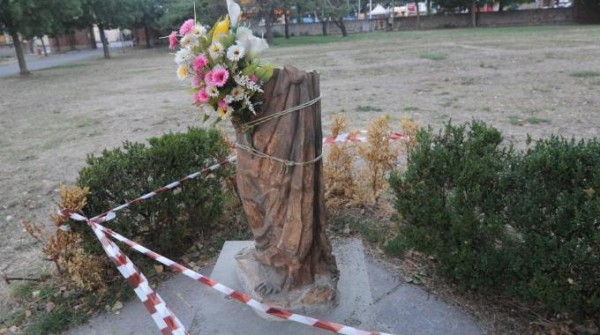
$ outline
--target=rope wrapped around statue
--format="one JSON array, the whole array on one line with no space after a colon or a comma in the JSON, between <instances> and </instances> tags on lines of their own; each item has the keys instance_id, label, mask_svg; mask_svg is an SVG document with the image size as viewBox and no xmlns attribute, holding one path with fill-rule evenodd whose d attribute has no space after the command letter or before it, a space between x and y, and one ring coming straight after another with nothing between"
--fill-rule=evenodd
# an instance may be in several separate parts
<instances>
[{"instance_id":1,"label":"rope wrapped around statue","mask_svg":"<svg viewBox=\"0 0 600 335\"><path fill-rule=\"evenodd\" d=\"M237 175L238 191L254 237L254 246L241 251L236 257L239 267L240 278L244 288L257 298L281 308L311 313L323 311L337 304L337 281L339 274L330 242L326 235L326 213L324 205L321 122L319 76L316 72L308 73L286 65L283 69L275 69L272 78L264 85L264 99L255 116L248 123L236 125L237 150L238 154Z\"/></svg>"}]
</instances>

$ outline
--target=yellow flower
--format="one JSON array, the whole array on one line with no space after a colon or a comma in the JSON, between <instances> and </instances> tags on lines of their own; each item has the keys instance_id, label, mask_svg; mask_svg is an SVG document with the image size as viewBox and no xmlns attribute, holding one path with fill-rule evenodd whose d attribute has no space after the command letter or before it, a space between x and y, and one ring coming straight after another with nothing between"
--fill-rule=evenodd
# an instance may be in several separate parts
<instances>
[{"instance_id":1,"label":"yellow flower","mask_svg":"<svg viewBox=\"0 0 600 335\"><path fill-rule=\"evenodd\" d=\"M189 70L187 66L185 65L180 65L177 70L177 75L180 80L183 80L187 78L189 74Z\"/></svg>"},{"instance_id":2,"label":"yellow flower","mask_svg":"<svg viewBox=\"0 0 600 335\"><path fill-rule=\"evenodd\" d=\"M230 25L230 21L229 16L226 16L225 20L223 20L217 23L214 28L213 37L213 42L218 41L221 35L225 35L228 33Z\"/></svg>"}]
</instances>

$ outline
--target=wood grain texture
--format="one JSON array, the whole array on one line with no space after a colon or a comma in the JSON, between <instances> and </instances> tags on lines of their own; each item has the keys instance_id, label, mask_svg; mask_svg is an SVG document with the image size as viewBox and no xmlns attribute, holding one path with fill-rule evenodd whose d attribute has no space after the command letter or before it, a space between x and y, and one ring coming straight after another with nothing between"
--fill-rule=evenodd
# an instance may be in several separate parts
<instances>
[{"instance_id":1,"label":"wood grain texture","mask_svg":"<svg viewBox=\"0 0 600 335\"><path fill-rule=\"evenodd\" d=\"M287 166L269 159L256 157L244 150L238 149L237 183L240 195L255 241L255 256L262 265L271 267L270 272L276 272L280 278L268 284L276 291L297 289L314 283L316 276L328 277L335 281L338 274L335 258L325 231L326 221L322 160L303 166ZM249 145L266 154L290 161L303 162L312 160L322 153L322 135L320 102L311 106L258 125L248 134L237 132L237 142ZM319 75L315 72L309 73L287 66L282 69L275 69L273 76L264 88L264 102L257 112L255 119L274 114L306 102L320 96ZM253 143L247 142L250 135Z\"/></svg>"}]
</instances>

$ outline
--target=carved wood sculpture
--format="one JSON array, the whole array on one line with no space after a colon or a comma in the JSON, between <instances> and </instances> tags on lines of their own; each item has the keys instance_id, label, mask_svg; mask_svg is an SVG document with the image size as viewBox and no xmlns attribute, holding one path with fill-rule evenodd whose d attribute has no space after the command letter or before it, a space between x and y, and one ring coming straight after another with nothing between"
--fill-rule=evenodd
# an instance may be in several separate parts
<instances>
[{"instance_id":1,"label":"carved wood sculpture","mask_svg":"<svg viewBox=\"0 0 600 335\"><path fill-rule=\"evenodd\" d=\"M321 114L320 107L319 75L315 72L307 73L292 67L274 70L273 78L264 86L264 102L257 112L255 119L276 116L248 131L237 125L238 154L237 183L240 195L255 241L254 247L242 251L236 257L239 267L241 280L246 289L263 301L279 307L306 312L318 312L323 310L322 306L331 306L337 303L336 287L339 274L331 246L325 232L326 218L323 195ZM309 106L297 111L275 116L276 114L302 104Z\"/></svg>"}]
</instances>

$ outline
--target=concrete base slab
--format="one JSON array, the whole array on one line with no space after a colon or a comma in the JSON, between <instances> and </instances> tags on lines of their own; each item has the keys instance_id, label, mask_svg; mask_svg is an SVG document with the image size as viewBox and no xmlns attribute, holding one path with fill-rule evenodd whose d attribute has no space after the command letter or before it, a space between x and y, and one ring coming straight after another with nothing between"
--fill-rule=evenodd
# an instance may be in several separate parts
<instances>
[{"instance_id":1,"label":"concrete base slab","mask_svg":"<svg viewBox=\"0 0 600 335\"><path fill-rule=\"evenodd\" d=\"M403 278L393 274L387 267L371 257L364 257L362 245L358 240L337 240L333 244L340 269L344 271L338 283L342 296L348 298L354 306L336 311L323 319L361 328L399 334L410 334L421 335L434 334L479 335L487 332L480 327L476 319L453 304L445 301L415 285L407 284ZM267 321L257 316L254 310L182 275L158 285L157 291L180 319L191 334L255 335L284 334L333 334L318 329L288 321L280 322ZM137 335L160 334L149 314L136 298L126 303L119 313L106 313L93 318L89 323L65 333L76 335ZM237 277L226 273L231 270L227 262L234 263L233 256L238 248L244 247L249 242L228 242L228 247L223 250L217 269L205 268L199 272L235 288Z\"/></svg>"},{"instance_id":2,"label":"concrete base slab","mask_svg":"<svg viewBox=\"0 0 600 335\"><path fill-rule=\"evenodd\" d=\"M340 272L340 279L338 283L339 305L331 311L321 315L308 315L317 318L363 329L370 330L374 324L372 300L364 256L364 252L361 240L347 240L333 241L333 250ZM230 299L223 297L218 301L211 304L202 304L202 314L205 320L200 322L201 327L206 334L288 334L332 334L326 331L289 321L280 322L263 319L256 315L257 311ZM244 248L252 245L252 241L227 241L223 248L212 273L211 278L236 290L243 290L237 275L237 263L233 257Z\"/></svg>"}]
</instances>

